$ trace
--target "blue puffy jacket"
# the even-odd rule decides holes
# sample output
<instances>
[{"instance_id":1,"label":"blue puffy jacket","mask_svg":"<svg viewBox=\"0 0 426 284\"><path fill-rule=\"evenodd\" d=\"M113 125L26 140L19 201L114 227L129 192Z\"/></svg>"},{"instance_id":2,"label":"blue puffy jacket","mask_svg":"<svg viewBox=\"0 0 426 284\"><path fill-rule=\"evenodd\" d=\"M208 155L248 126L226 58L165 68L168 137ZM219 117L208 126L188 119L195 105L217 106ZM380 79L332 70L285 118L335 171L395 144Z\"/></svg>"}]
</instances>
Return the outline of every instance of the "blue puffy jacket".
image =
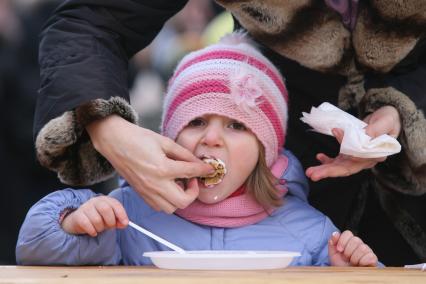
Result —
<instances>
[{"instance_id":1,"label":"blue puffy jacket","mask_svg":"<svg viewBox=\"0 0 426 284\"><path fill-rule=\"evenodd\" d=\"M265 219L255 224L237 228L227 228L211 227L192 223L178 216L155 211L130 187L126 184L109 194L120 201L126 210L130 220L175 244L187 250L283 250L300 252L301 256L293 260L292 266L329 265L327 243L332 233L338 230L328 218L307 203L308 188L306 178L299 162L289 151L284 153L288 158L288 166L283 175L289 191L285 197L284 204ZM65 208L76 208L97 194L89 190L81 190L65 189L49 194L31 208L21 228L16 249L17 263L27 265L147 265L152 264L149 258L143 257L143 253L148 251L169 250L168 248L131 228L106 230L94 238L87 235L72 235L65 232L59 224L59 215Z\"/></svg>"}]
</instances>

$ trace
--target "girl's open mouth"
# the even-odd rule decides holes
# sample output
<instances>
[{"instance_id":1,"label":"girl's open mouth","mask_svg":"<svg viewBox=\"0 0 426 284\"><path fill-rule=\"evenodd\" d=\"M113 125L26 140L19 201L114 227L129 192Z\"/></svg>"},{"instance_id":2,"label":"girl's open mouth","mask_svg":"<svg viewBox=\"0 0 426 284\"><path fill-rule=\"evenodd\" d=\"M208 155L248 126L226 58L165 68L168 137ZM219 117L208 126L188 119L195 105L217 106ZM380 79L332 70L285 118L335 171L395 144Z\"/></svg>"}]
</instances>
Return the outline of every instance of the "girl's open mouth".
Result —
<instances>
[{"instance_id":1,"label":"girl's open mouth","mask_svg":"<svg viewBox=\"0 0 426 284\"><path fill-rule=\"evenodd\" d=\"M207 176L199 177L199 181L203 183L206 187L212 187L222 182L224 176L225 176L226 172L226 168L225 163L221 160L220 159L205 155L200 158L201 159L206 163L210 164L215 170L215 172Z\"/></svg>"}]
</instances>

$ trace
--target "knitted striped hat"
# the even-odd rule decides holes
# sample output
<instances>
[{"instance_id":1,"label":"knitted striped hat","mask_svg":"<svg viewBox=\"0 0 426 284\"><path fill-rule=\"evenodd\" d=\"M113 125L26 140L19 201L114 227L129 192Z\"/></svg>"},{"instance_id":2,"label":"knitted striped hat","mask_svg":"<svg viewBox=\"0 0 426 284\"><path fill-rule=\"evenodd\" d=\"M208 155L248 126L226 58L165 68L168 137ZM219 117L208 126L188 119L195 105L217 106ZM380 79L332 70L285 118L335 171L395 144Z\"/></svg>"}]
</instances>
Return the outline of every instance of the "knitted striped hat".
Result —
<instances>
[{"instance_id":1,"label":"knitted striped hat","mask_svg":"<svg viewBox=\"0 0 426 284\"><path fill-rule=\"evenodd\" d=\"M253 132L264 146L267 165L271 166L276 159L285 139L287 116L287 108L288 94L282 77L273 64L258 51L243 33L237 32L225 36L219 43L191 53L184 57L177 67L169 83L163 107L163 112L161 132L175 141L180 131L193 119L208 114L215 114L225 116L241 122Z\"/></svg>"}]
</instances>

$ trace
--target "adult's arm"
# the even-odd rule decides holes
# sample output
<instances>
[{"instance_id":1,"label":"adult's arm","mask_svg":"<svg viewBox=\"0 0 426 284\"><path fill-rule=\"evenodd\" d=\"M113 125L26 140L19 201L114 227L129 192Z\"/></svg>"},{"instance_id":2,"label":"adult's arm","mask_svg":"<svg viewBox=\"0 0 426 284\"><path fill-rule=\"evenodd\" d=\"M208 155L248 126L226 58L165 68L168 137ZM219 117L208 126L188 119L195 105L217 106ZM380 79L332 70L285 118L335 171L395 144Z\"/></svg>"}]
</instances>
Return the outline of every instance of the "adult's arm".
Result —
<instances>
[{"instance_id":1,"label":"adult's arm","mask_svg":"<svg viewBox=\"0 0 426 284\"><path fill-rule=\"evenodd\" d=\"M128 59L136 52L148 45L160 30L166 20L182 8L187 1L181 0L174 1L160 0L151 1L113 0L67 0L60 6L46 24L41 36L39 55L41 74L41 82L35 116L34 131L36 138L37 156L41 164L57 172L60 179L65 183L73 185L88 185L107 179L115 173L110 163L94 149L85 130L86 126L95 120L115 114L130 122L136 122L138 116L128 103L128 92L127 71Z\"/></svg>"},{"instance_id":2,"label":"adult's arm","mask_svg":"<svg viewBox=\"0 0 426 284\"><path fill-rule=\"evenodd\" d=\"M402 146L401 153L391 156L383 162L377 164L373 171L382 184L391 189L404 193L414 195L420 195L426 192L426 153L425 149L426 141L426 120L424 114L426 110L426 45L422 44L411 57L407 58L405 62L405 66L400 65L391 72L384 75L370 74L367 78L367 93L361 103L362 116L372 112L385 105L390 105L396 108L400 115L402 128L398 139Z\"/></svg>"},{"instance_id":3,"label":"adult's arm","mask_svg":"<svg viewBox=\"0 0 426 284\"><path fill-rule=\"evenodd\" d=\"M167 20L181 9L186 4L186 0L169 1L165 0L138 0L67 0L60 6L46 24L42 32L39 50L39 62L41 70L41 82L36 110L34 130L36 135L51 120L85 103L95 99L108 99L117 96L128 100L128 88L127 75L128 59L151 42Z\"/></svg>"}]
</instances>

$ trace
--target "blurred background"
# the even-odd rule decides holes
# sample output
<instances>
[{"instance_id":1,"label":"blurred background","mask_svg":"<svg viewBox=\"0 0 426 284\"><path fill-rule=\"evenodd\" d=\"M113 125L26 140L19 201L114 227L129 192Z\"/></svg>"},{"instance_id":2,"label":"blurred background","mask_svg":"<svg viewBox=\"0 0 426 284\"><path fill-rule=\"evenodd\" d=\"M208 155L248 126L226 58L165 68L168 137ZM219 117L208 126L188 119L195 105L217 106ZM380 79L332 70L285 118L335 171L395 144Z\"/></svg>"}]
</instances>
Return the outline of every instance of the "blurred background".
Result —
<instances>
[{"instance_id":1,"label":"blurred background","mask_svg":"<svg viewBox=\"0 0 426 284\"><path fill-rule=\"evenodd\" d=\"M0 208L2 223L0 227L0 265L15 265L15 248L18 232L27 212L32 205L45 195L53 191L67 187L59 182L55 173L41 167L35 157L32 128L34 111L39 83L38 52L38 37L44 23L55 9L63 0L0 0L0 169ZM217 41L224 34L233 30L233 18L210 0L190 0L183 10L167 22L162 31L148 47L134 56L129 66L129 87L132 104L139 113L141 125L158 132L161 114L161 105L166 83L179 59L186 53ZM106 182L90 187L97 192L107 193L117 186L117 177Z\"/></svg>"}]
</instances>

